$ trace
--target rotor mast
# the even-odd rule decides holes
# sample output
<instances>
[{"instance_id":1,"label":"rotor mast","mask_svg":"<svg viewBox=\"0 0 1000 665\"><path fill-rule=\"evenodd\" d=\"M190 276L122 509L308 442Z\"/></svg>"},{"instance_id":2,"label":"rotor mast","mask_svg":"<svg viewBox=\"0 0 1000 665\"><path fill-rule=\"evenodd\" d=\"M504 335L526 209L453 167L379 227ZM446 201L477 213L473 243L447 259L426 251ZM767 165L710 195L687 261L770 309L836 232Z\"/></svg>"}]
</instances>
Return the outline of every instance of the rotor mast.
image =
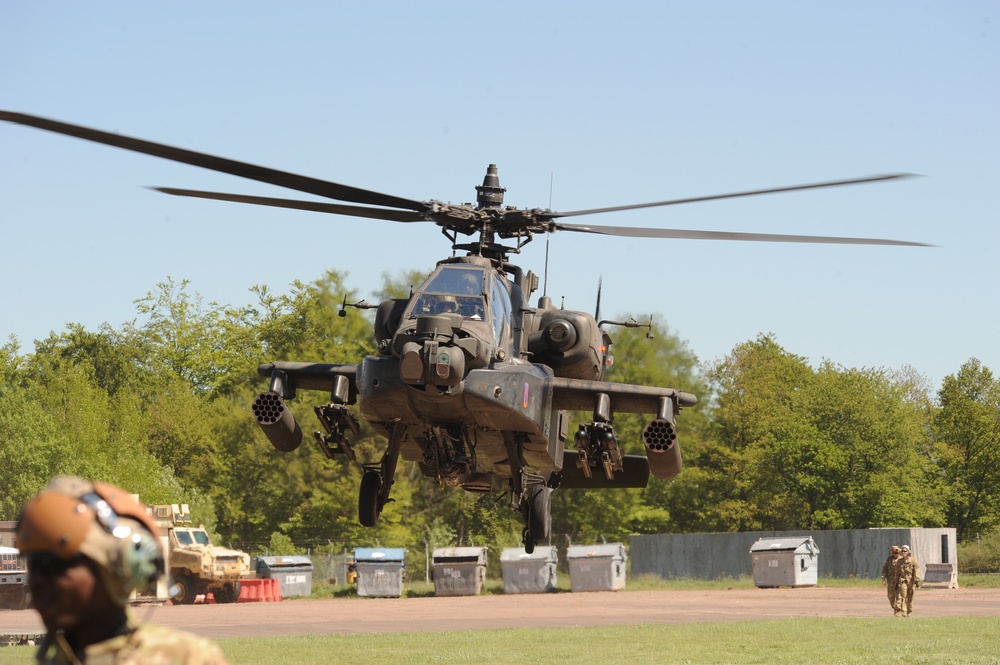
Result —
<instances>
[{"instance_id":1,"label":"rotor mast","mask_svg":"<svg viewBox=\"0 0 1000 665\"><path fill-rule=\"evenodd\" d=\"M489 164L482 184L475 187L477 192L475 218L479 223L479 243L454 244L453 249L469 250L472 254L485 257L498 264L504 263L508 252L518 252L525 241L519 242L517 247L509 247L497 244L497 235L504 236L501 227L509 216L516 218L519 214L510 215L514 208L503 209L504 193L508 190L500 185L497 164ZM514 234L520 236L522 232L528 229L518 229Z\"/></svg>"}]
</instances>

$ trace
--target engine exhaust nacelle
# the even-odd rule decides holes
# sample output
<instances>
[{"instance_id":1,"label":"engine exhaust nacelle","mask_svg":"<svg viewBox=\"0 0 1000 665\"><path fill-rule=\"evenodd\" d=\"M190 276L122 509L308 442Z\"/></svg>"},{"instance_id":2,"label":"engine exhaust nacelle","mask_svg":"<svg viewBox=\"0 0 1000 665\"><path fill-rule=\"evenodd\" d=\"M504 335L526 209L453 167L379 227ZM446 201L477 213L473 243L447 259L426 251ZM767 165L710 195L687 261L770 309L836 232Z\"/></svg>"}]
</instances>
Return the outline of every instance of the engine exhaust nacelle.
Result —
<instances>
[{"instance_id":1,"label":"engine exhaust nacelle","mask_svg":"<svg viewBox=\"0 0 1000 665\"><path fill-rule=\"evenodd\" d=\"M280 395L273 391L259 394L251 406L256 420L264 433L275 449L285 453L293 451L299 447L302 441L303 434L300 426Z\"/></svg>"}]
</instances>

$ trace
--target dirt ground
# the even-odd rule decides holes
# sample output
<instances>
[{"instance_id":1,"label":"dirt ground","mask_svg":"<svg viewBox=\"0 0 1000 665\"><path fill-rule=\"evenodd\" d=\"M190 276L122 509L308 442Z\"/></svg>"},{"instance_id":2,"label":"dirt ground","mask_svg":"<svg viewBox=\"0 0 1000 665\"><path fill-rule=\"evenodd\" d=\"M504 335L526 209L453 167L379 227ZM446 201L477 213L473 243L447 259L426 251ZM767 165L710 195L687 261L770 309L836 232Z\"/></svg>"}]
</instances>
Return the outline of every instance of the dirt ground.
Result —
<instances>
[{"instance_id":1,"label":"dirt ground","mask_svg":"<svg viewBox=\"0 0 1000 665\"><path fill-rule=\"evenodd\" d=\"M241 603L225 605L143 606L135 608L139 620L188 630L212 638L226 637L436 631L514 627L548 627L757 620L797 617L891 617L891 610L882 588L832 588L794 588L697 591L635 591L412 598L395 599L363 598L317 600L291 599L276 603ZM918 589L914 607L914 617L971 616L1000 616L1000 589ZM0 611L0 634L23 633L44 630L34 610Z\"/></svg>"}]
</instances>

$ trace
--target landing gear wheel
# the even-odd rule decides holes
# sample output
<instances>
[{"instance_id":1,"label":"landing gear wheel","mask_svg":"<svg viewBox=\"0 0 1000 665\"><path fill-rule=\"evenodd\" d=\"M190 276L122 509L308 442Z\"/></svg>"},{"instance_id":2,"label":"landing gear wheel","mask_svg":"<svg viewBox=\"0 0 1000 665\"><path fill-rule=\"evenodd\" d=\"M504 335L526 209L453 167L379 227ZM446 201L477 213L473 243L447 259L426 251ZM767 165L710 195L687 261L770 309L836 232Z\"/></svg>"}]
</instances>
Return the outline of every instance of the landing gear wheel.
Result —
<instances>
[{"instance_id":1,"label":"landing gear wheel","mask_svg":"<svg viewBox=\"0 0 1000 665\"><path fill-rule=\"evenodd\" d=\"M531 554L538 541L549 537L551 522L551 488L542 485L532 487L529 491L530 498L526 503L524 510L525 521L526 525L522 534L522 538L526 553Z\"/></svg>"},{"instance_id":2,"label":"landing gear wheel","mask_svg":"<svg viewBox=\"0 0 1000 665\"><path fill-rule=\"evenodd\" d=\"M183 575L175 578L174 586L178 589L172 597L173 604L183 605L194 604L197 593L197 589L193 578Z\"/></svg>"},{"instance_id":3,"label":"landing gear wheel","mask_svg":"<svg viewBox=\"0 0 1000 665\"><path fill-rule=\"evenodd\" d=\"M241 591L241 583L238 581L234 583L226 583L223 587L213 591L213 595L216 602L221 604L226 603L233 603L238 601Z\"/></svg>"},{"instance_id":4,"label":"landing gear wheel","mask_svg":"<svg viewBox=\"0 0 1000 665\"><path fill-rule=\"evenodd\" d=\"M358 508L359 522L366 527L374 527L377 523L380 511L379 499L382 483L381 476L378 471L369 470L363 475L360 487Z\"/></svg>"}]
</instances>

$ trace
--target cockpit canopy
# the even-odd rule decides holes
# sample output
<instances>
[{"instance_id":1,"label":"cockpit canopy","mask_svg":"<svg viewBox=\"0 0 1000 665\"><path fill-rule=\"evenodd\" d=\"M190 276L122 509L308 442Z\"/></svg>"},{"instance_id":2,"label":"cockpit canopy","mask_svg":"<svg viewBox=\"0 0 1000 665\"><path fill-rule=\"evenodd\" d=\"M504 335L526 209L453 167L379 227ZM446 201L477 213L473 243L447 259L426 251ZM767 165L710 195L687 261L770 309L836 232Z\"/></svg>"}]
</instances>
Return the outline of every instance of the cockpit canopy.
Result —
<instances>
[{"instance_id":1,"label":"cockpit canopy","mask_svg":"<svg viewBox=\"0 0 1000 665\"><path fill-rule=\"evenodd\" d=\"M482 267L473 265L442 266L421 287L420 292L413 300L407 313L407 318L458 312L464 319L483 321L486 315L485 282L485 272Z\"/></svg>"},{"instance_id":2,"label":"cockpit canopy","mask_svg":"<svg viewBox=\"0 0 1000 665\"><path fill-rule=\"evenodd\" d=\"M494 349L500 345L512 313L511 299L508 290L494 271L482 265L459 263L440 265L420 287L408 305L403 320L413 320L420 317L454 313L460 314L465 321L491 324Z\"/></svg>"}]
</instances>

